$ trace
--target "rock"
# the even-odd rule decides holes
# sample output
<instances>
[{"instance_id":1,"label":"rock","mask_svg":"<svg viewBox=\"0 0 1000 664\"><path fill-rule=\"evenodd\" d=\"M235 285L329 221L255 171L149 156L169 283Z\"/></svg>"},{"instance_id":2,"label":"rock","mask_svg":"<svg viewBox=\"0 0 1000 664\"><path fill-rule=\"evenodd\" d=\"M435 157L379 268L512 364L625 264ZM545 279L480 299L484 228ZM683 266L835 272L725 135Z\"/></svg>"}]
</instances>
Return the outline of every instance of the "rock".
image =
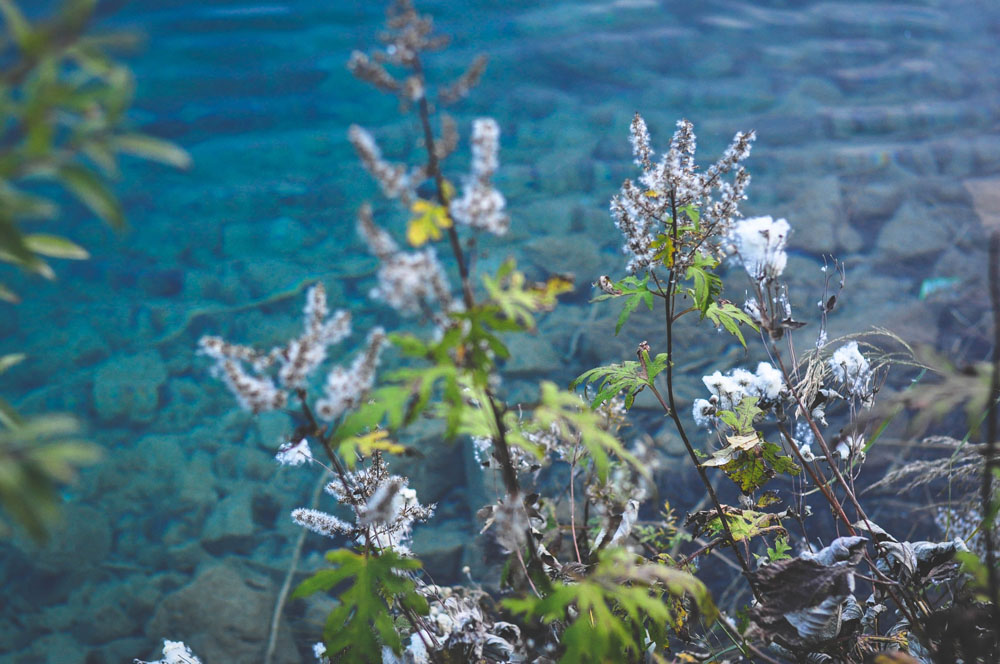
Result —
<instances>
[{"instance_id":1,"label":"rock","mask_svg":"<svg viewBox=\"0 0 1000 664\"><path fill-rule=\"evenodd\" d=\"M898 185L888 182L873 182L848 188L844 193L845 212L848 219L853 226L863 230L879 227L890 218L903 200L903 192Z\"/></svg>"},{"instance_id":2,"label":"rock","mask_svg":"<svg viewBox=\"0 0 1000 664\"><path fill-rule=\"evenodd\" d=\"M187 585L169 594L160 602L146 628L146 635L157 642L164 637L184 640L203 662L226 662L230 664L259 664L263 659L276 591L271 581L236 568L223 565L217 565L203 570ZM301 660L286 622L282 618L279 628L275 664L301 664Z\"/></svg>"},{"instance_id":3,"label":"rock","mask_svg":"<svg viewBox=\"0 0 1000 664\"><path fill-rule=\"evenodd\" d=\"M266 235L268 247L275 253L293 256L301 252L310 235L308 229L297 220L284 216L268 222Z\"/></svg>"},{"instance_id":4,"label":"rock","mask_svg":"<svg viewBox=\"0 0 1000 664\"><path fill-rule=\"evenodd\" d=\"M35 639L30 647L18 653L12 655L9 661L12 664L38 664L51 662L61 664L89 664L88 649L64 632L44 635Z\"/></svg>"},{"instance_id":5,"label":"rock","mask_svg":"<svg viewBox=\"0 0 1000 664\"><path fill-rule=\"evenodd\" d=\"M411 445L420 453L419 458L405 457L392 457L389 461L390 472L410 478L409 486L415 490L420 503L426 505L438 502L450 491L456 487L464 486L466 481L457 442L444 440L444 424L441 420L419 419L406 429L407 437L400 439L404 444Z\"/></svg>"},{"instance_id":6,"label":"rock","mask_svg":"<svg viewBox=\"0 0 1000 664\"><path fill-rule=\"evenodd\" d=\"M795 185L794 196L790 202L777 208L775 216L786 216L794 228L788 244L814 254L834 254L845 251L850 253L859 250L863 244L860 234L850 226L842 200L839 179L835 176L800 180Z\"/></svg>"},{"instance_id":7,"label":"rock","mask_svg":"<svg viewBox=\"0 0 1000 664\"><path fill-rule=\"evenodd\" d=\"M441 584L462 583L460 568L465 545L469 542L472 525L462 520L443 524L434 522L423 525L417 525L414 530L412 549L436 583Z\"/></svg>"},{"instance_id":8,"label":"rock","mask_svg":"<svg viewBox=\"0 0 1000 664\"><path fill-rule=\"evenodd\" d=\"M105 421L121 419L133 422L144 423L150 422L156 417L160 400L159 391L167 377L167 372L158 352L150 350L136 355L113 358L99 368L94 379L93 396L95 409L99 418Z\"/></svg>"},{"instance_id":9,"label":"rock","mask_svg":"<svg viewBox=\"0 0 1000 664\"><path fill-rule=\"evenodd\" d=\"M227 553L247 553L253 549L255 529L253 518L252 501L251 492L246 488L226 496L209 515L203 528L202 543L205 549L214 555L221 555Z\"/></svg>"},{"instance_id":10,"label":"rock","mask_svg":"<svg viewBox=\"0 0 1000 664\"><path fill-rule=\"evenodd\" d=\"M540 378L544 378L561 369L562 363L560 356L546 337L540 335L519 334L508 336L504 340L511 352L511 356L503 365L501 370L504 375L515 376L536 376Z\"/></svg>"},{"instance_id":11,"label":"rock","mask_svg":"<svg viewBox=\"0 0 1000 664\"><path fill-rule=\"evenodd\" d=\"M22 546L23 550L31 559L33 565L48 572L59 572L67 574L86 571L86 568L104 561L110 553L112 545L112 530L107 516L102 512L88 506L76 503L68 503L63 506L60 524L52 529L48 543L41 547L25 542Z\"/></svg>"},{"instance_id":12,"label":"rock","mask_svg":"<svg viewBox=\"0 0 1000 664\"><path fill-rule=\"evenodd\" d=\"M574 276L576 288L590 290L590 283L610 267L609 262L618 262L618 257L609 255L605 257L593 241L585 236L555 234L540 236L526 243L522 248L528 259L540 272L540 277L555 274L570 274Z\"/></svg>"},{"instance_id":13,"label":"rock","mask_svg":"<svg viewBox=\"0 0 1000 664\"><path fill-rule=\"evenodd\" d=\"M922 206L912 201L906 201L900 207L889 222L882 227L876 241L876 250L880 255L900 259L911 259L936 253L951 242L953 234L952 227L953 220L945 219L932 208Z\"/></svg>"},{"instance_id":14,"label":"rock","mask_svg":"<svg viewBox=\"0 0 1000 664\"><path fill-rule=\"evenodd\" d=\"M654 446L656 450L670 457L681 457L690 458L682 440L678 434L676 426L671 422L666 422L654 436ZM697 429L693 429L689 432L689 436L698 437ZM690 413L686 413L681 416L685 415L690 416Z\"/></svg>"},{"instance_id":15,"label":"rock","mask_svg":"<svg viewBox=\"0 0 1000 664\"><path fill-rule=\"evenodd\" d=\"M255 422L257 444L264 451L272 455L276 453L281 444L286 441L293 431L294 427L291 417L286 413L279 411L272 411L259 414L254 418Z\"/></svg>"},{"instance_id":16,"label":"rock","mask_svg":"<svg viewBox=\"0 0 1000 664\"><path fill-rule=\"evenodd\" d=\"M202 400L205 393L205 386L191 378L183 377L168 381L166 387L166 397L162 408L163 418L170 423L171 431L191 431L198 425L202 424L206 417L205 404Z\"/></svg>"},{"instance_id":17,"label":"rock","mask_svg":"<svg viewBox=\"0 0 1000 664\"><path fill-rule=\"evenodd\" d=\"M100 645L118 639L127 637L141 630L148 608L136 606L136 602L132 600L132 593L125 584L108 584L93 588L86 588L75 594L72 602L75 606L75 620L71 628L71 633L82 642L94 645ZM147 610L138 612L137 608L143 608Z\"/></svg>"}]
</instances>

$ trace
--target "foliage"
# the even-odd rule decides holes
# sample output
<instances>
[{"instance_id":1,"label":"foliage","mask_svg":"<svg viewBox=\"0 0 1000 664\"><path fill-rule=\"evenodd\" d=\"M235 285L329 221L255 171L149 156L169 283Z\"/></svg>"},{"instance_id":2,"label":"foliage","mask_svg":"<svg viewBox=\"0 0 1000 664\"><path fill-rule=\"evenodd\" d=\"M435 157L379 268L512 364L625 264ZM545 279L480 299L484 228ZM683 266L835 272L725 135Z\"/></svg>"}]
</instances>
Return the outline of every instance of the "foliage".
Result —
<instances>
[{"instance_id":1,"label":"foliage","mask_svg":"<svg viewBox=\"0 0 1000 664\"><path fill-rule=\"evenodd\" d=\"M86 36L96 0L69 0L57 15L36 23L30 22L13 0L0 0L0 9L6 30L5 70L0 77L0 113L4 119L5 137L0 153L0 260L51 279L55 273L44 259L85 259L88 251L66 238L44 233L25 233L20 227L26 222L54 219L60 211L53 197L39 194L36 183L53 182L79 199L92 213L117 229L125 225L122 207L106 182L119 174L118 156L124 154L185 168L191 163L187 154L175 145L125 128L134 85L130 69L107 56L107 45L129 41L124 35L114 38ZM15 303L19 298L10 287L0 283L0 298Z\"/></svg>"},{"instance_id":2,"label":"foliage","mask_svg":"<svg viewBox=\"0 0 1000 664\"><path fill-rule=\"evenodd\" d=\"M187 153L173 144L128 129L127 115L134 88L131 70L109 57L107 47L131 42L129 36L93 36L86 34L93 17L96 0L68 0L55 14L34 23L28 19L14 0L0 0L4 31L0 41L4 69L0 74L0 116L4 130L0 153L0 262L52 280L56 274L46 259L84 260L90 257L87 250L66 237L44 232L26 232L23 225L54 220L62 213L49 182L71 195L113 228L122 228L126 222L120 203L107 182L119 176L119 155L128 155L185 169L191 162ZM24 419L7 400L0 397L0 506L35 539L44 539L48 526L57 514L58 486L74 479L76 468L96 462L100 449L77 438L77 423L62 415L41 415ZM0 284L0 307L21 301L18 292L3 279ZM20 354L0 357L0 374L24 358ZM0 527L0 536L7 533L7 527Z\"/></svg>"},{"instance_id":3,"label":"foliage","mask_svg":"<svg viewBox=\"0 0 1000 664\"><path fill-rule=\"evenodd\" d=\"M349 406L320 426L309 407L310 384L296 385L298 426L278 457L318 438L337 474L330 491L355 517L354 525L304 507L292 515L301 526L354 543L327 556L335 569L318 572L295 595L331 590L340 599L323 632L329 661L378 661L384 645L399 655L404 633L411 640L402 661L450 661L456 652L469 661L540 661L554 652L565 662L696 660L698 645L712 651L697 661L720 660L728 653L798 660L863 662L882 649L941 654L940 641L923 628L920 617L969 607L955 559L964 544L953 542L898 542L865 513L854 484L867 449L862 409L872 406L892 358L856 341L828 340L824 324L838 297L823 292L821 330L812 350L798 355L791 337L805 324L794 319L785 281L787 221L763 217L743 219L738 209L750 178L743 166L755 135L740 131L718 162L703 169L694 164L695 139L692 124L682 119L661 162L655 165L646 122L637 114L630 130L639 180L626 180L610 206L630 258L624 278L599 277L597 302L624 297L614 334L635 316L662 306L662 351L654 356L648 343L638 344L637 357L589 369L564 389L547 380L518 404L505 401L504 362L518 352L518 334L537 332L539 320L573 284L560 274L533 284L510 258L491 275L477 276L474 232L507 233L506 199L490 183L498 162L499 124L483 117L473 122L470 168L459 195L445 178L446 161L459 141L453 119L431 116L463 96L483 72L481 58L444 90L428 82L422 57L447 43L406 0L396 0L375 54L354 53L348 66L357 77L399 98L402 111L415 111L425 163L395 164L384 160L372 134L352 127L351 142L383 193L410 213L405 237L412 253L375 224L369 205L359 214L361 234L379 262L379 294L403 315L419 315L432 331L389 334L404 360L375 387L358 388L335 372L326 381L352 393ZM390 476L382 453L407 454L404 429L423 416L441 421L445 438L470 437L497 499L477 512L505 560L501 581L510 594L498 608L479 590L438 588L415 573L420 563L405 556L410 523L430 516L401 476ZM642 519L642 503L666 487L653 481L661 458L641 416L628 423L640 428L627 447L621 431L641 391L652 392L706 490L706 509L696 508L682 528L666 500L659 522ZM761 332L757 372L737 367L702 378L711 395L688 406L676 391L677 320L692 313L746 346L745 328ZM739 631L727 620L710 629L719 612L693 571L709 565L716 555L743 573L731 584L756 599ZM748 297L742 307L724 298L724 264L743 266ZM811 544L832 539L810 517L818 504L848 534L816 552ZM737 508L716 485L720 470L741 492ZM867 613L855 597L855 574L866 578ZM711 454L702 452L687 413L704 430ZM437 249L453 254L448 268L437 263ZM791 484L763 490L781 474ZM972 559L963 558L971 573L984 576ZM574 390L596 390L587 401ZM975 627L987 632L980 610ZM392 533L379 544L372 533ZM695 335L715 332L703 324Z\"/></svg>"},{"instance_id":4,"label":"foliage","mask_svg":"<svg viewBox=\"0 0 1000 664\"><path fill-rule=\"evenodd\" d=\"M100 448L79 438L77 422L69 417L57 415L44 415L25 420L8 409L3 428L0 426L0 507L35 540L46 540L49 527L58 516L59 494L57 485L71 483L80 467L94 464L100 457ZM10 526L0 518L0 535L7 536L10 532Z\"/></svg>"},{"instance_id":5,"label":"foliage","mask_svg":"<svg viewBox=\"0 0 1000 664\"><path fill-rule=\"evenodd\" d=\"M583 578L571 584L555 584L551 592L542 598L530 596L520 599L508 599L503 601L507 608L528 618L539 618L547 623L558 622L567 625L561 636L561 662L619 662L624 654L635 657L653 643L661 650L667 643L666 627L674 621L677 608L667 601L668 597L691 597L705 621L711 623L718 613L703 583L690 574L653 563L637 562L636 557L622 550L609 550L604 552L596 566Z\"/></svg>"},{"instance_id":6,"label":"foliage","mask_svg":"<svg viewBox=\"0 0 1000 664\"><path fill-rule=\"evenodd\" d=\"M595 408L625 391L625 408L630 409L637 394L647 387L652 387L655 377L666 368L669 358L666 353L657 354L654 358L650 358L647 350L640 350L641 362L632 361L591 369L577 377L570 385L571 390L582 384L597 384L597 393L591 401L591 408Z\"/></svg>"},{"instance_id":7,"label":"foliage","mask_svg":"<svg viewBox=\"0 0 1000 664\"><path fill-rule=\"evenodd\" d=\"M349 586L337 595L339 604L327 617L323 634L327 655L343 662L371 662L380 660L382 645L387 646L398 655L401 650L401 641L390 611L391 607L402 607L418 615L426 615L428 608L426 599L415 591L415 584L409 575L421 567L418 560L402 557L390 550L377 555L366 555L355 553L346 548L327 552L325 559L333 565L333 569L321 570L301 583L292 594L296 598L305 597L317 592L326 592L345 583Z\"/></svg>"},{"instance_id":8,"label":"foliage","mask_svg":"<svg viewBox=\"0 0 1000 664\"><path fill-rule=\"evenodd\" d=\"M596 297L591 301L597 302L616 297L627 297L622 310L616 323L615 334L618 334L633 312L638 308L639 304L643 304L651 311L653 310L654 296L655 292L648 287L649 277L648 274L641 279L631 276L626 277L620 281L614 282L608 290L610 291Z\"/></svg>"}]
</instances>

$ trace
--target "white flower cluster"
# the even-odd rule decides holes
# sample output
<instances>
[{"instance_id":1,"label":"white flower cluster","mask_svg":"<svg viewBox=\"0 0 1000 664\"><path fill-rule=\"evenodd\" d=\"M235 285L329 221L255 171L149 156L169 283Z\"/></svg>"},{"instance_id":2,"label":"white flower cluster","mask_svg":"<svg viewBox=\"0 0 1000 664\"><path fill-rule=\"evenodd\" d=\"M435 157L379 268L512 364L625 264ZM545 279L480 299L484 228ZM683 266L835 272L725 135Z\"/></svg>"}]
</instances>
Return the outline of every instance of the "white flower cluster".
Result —
<instances>
[{"instance_id":1,"label":"white flower cluster","mask_svg":"<svg viewBox=\"0 0 1000 664\"><path fill-rule=\"evenodd\" d=\"M630 137L636 164L644 170L637 185L626 179L620 192L611 200L611 211L625 239L624 254L631 256L628 266L630 272L636 273L652 265L656 252L653 243L674 210L691 204L700 208L702 227L713 228L716 235L725 235L734 217L739 217L739 202L745 198L744 192L750 181L749 175L740 164L748 155L755 136L753 132L738 132L721 159L703 172L699 172L694 162L696 140L692 124L684 119L679 121L668 152L655 165L646 122L636 113L631 126ZM722 176L734 171L733 182L723 181Z\"/></svg>"},{"instance_id":2,"label":"white flower cluster","mask_svg":"<svg viewBox=\"0 0 1000 664\"><path fill-rule=\"evenodd\" d=\"M174 642L175 641L164 640L163 655L163 659L152 662L148 662L137 659L133 659L133 664L202 664L200 659L194 655L190 648L180 641Z\"/></svg>"},{"instance_id":3,"label":"white flower cluster","mask_svg":"<svg viewBox=\"0 0 1000 664\"><path fill-rule=\"evenodd\" d=\"M298 525L326 537L334 537L341 534L348 535L355 532L355 527L335 516L319 510L304 508L296 508L291 513L292 520Z\"/></svg>"},{"instance_id":4,"label":"white flower cluster","mask_svg":"<svg viewBox=\"0 0 1000 664\"><path fill-rule=\"evenodd\" d=\"M382 157L381 151L372 135L366 130L357 125L353 125L349 128L348 137L364 167L379 184L384 195L391 199L399 198L404 205L408 206L414 197L414 186L426 177L422 169L416 169L408 173L405 165L386 162Z\"/></svg>"},{"instance_id":5,"label":"white flower cluster","mask_svg":"<svg viewBox=\"0 0 1000 664\"><path fill-rule=\"evenodd\" d=\"M298 508L292 511L291 516L295 523L318 534L330 537L341 535L352 537L359 543L370 541L380 549L391 549L403 555L409 555L408 542L412 532L412 524L416 521L425 521L433 514L434 506L424 506L419 503L415 491L408 486L408 479L395 475L388 475L384 464L379 457L368 467L346 474L343 479L339 477L325 486L326 492L334 496L341 504L351 506L355 515L355 523L351 524L331 514L316 509Z\"/></svg>"},{"instance_id":6,"label":"white flower cluster","mask_svg":"<svg viewBox=\"0 0 1000 664\"><path fill-rule=\"evenodd\" d=\"M841 384L849 396L862 398L867 397L872 391L873 374L869 362L860 352L856 341L851 341L835 351L828 362L834 380Z\"/></svg>"},{"instance_id":7,"label":"white flower cluster","mask_svg":"<svg viewBox=\"0 0 1000 664\"><path fill-rule=\"evenodd\" d=\"M725 375L718 371L708 376L704 376L702 380L712 395L709 399L696 399L693 405L693 416L697 425L708 428L716 425L715 413L719 410L734 410L745 396L756 396L763 402L774 402L784 393L784 380L781 372L768 362L760 362L755 373L741 368L734 369Z\"/></svg>"},{"instance_id":8,"label":"white flower cluster","mask_svg":"<svg viewBox=\"0 0 1000 664\"><path fill-rule=\"evenodd\" d=\"M401 252L388 233L376 226L371 217L371 209L364 205L359 212L357 228L360 236L366 243L371 253L380 259L380 267L378 273L378 284L369 294L374 299L381 300L402 314L416 314L427 308L430 302L435 301L443 311L450 311L455 305L443 267L438 260L434 249L430 247L418 252Z\"/></svg>"},{"instance_id":9,"label":"white flower cluster","mask_svg":"<svg viewBox=\"0 0 1000 664\"><path fill-rule=\"evenodd\" d=\"M786 242L790 226L785 219L774 220L769 216L742 219L732 227L730 237L735 253L751 278L759 282L772 281L782 274L787 263Z\"/></svg>"},{"instance_id":10,"label":"white flower cluster","mask_svg":"<svg viewBox=\"0 0 1000 664\"><path fill-rule=\"evenodd\" d=\"M323 420L332 421L349 409L355 407L374 385L375 373L386 337L385 331L378 326L369 332L365 353L356 357L349 370L335 365L328 374L324 388L324 397L318 400L315 405L316 415Z\"/></svg>"},{"instance_id":11,"label":"white flower cluster","mask_svg":"<svg viewBox=\"0 0 1000 664\"><path fill-rule=\"evenodd\" d=\"M509 218L504 211L506 203L503 195L491 184L491 179L498 166L499 126L493 118L479 118L474 121L472 136L472 155L471 174L463 181L463 196L452 201L449 207L450 214L456 222L478 229L485 230L496 235L505 235L509 228Z\"/></svg>"},{"instance_id":12,"label":"white flower cluster","mask_svg":"<svg viewBox=\"0 0 1000 664\"><path fill-rule=\"evenodd\" d=\"M311 449L306 438L302 438L297 444L290 441L283 443L276 454L275 457L280 465L297 466L313 462L314 458L312 454Z\"/></svg>"},{"instance_id":13,"label":"white flower cluster","mask_svg":"<svg viewBox=\"0 0 1000 664\"><path fill-rule=\"evenodd\" d=\"M326 358L327 346L338 343L351 333L350 314L345 311L338 311L328 321L329 310L327 304L325 288L319 283L308 291L306 305L304 309L305 331L299 338L291 340L279 358L281 366L278 375L281 384L289 389L303 388L309 375L313 373Z\"/></svg>"},{"instance_id":14,"label":"white flower cluster","mask_svg":"<svg viewBox=\"0 0 1000 664\"><path fill-rule=\"evenodd\" d=\"M287 405L290 392L305 387L309 378L326 359L328 346L338 343L351 333L350 315L343 310L330 315L324 286L319 282L308 291L304 311L304 331L300 336L264 354L248 346L232 344L217 336L204 336L199 341L199 352L215 360L214 374L222 378L244 409L256 413L283 408ZM384 331L377 327L369 336L366 352L355 360L350 371L335 366L328 377L326 395L316 403L318 415L326 420L340 416L345 409L357 404L373 385L374 372L385 337ZM277 367L277 383L271 372Z\"/></svg>"}]
</instances>

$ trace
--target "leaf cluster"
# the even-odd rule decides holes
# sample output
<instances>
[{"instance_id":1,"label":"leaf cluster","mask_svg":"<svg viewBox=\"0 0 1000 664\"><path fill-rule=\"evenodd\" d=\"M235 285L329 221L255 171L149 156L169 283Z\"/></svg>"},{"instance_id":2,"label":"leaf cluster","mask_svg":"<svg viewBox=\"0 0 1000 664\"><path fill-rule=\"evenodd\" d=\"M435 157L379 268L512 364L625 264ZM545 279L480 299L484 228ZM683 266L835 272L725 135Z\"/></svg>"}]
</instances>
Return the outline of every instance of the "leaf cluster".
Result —
<instances>
[{"instance_id":1,"label":"leaf cluster","mask_svg":"<svg viewBox=\"0 0 1000 664\"><path fill-rule=\"evenodd\" d=\"M574 583L553 585L552 591L542 598L532 596L503 600L507 608L528 618L539 618L546 623L556 623L562 627L560 638L561 656L559 662L616 662L638 660L642 652L652 643L660 650L666 648L669 637L668 626L675 623L678 605L670 600L687 597L694 601L706 621L711 623L718 614L705 585L691 574L662 565L642 561L623 550L613 549L604 552L596 566L585 576Z\"/></svg>"},{"instance_id":2,"label":"leaf cluster","mask_svg":"<svg viewBox=\"0 0 1000 664\"><path fill-rule=\"evenodd\" d=\"M621 393L625 392L625 407L630 410L637 394L647 387L651 387L656 376L666 368L669 358L665 352L650 358L648 351L642 350L644 362L631 361L599 367L586 371L571 382L570 389L574 389L582 384L596 384L598 392L591 401L592 408L596 408Z\"/></svg>"},{"instance_id":3,"label":"leaf cluster","mask_svg":"<svg viewBox=\"0 0 1000 664\"><path fill-rule=\"evenodd\" d=\"M78 437L78 425L74 419L61 415L46 415L24 420L1 401L5 408L0 415L0 507L36 541L45 541L49 527L57 517L60 500L57 486L74 481L79 467L93 464L101 457L101 448ZM8 535L11 527L0 517L0 536Z\"/></svg>"},{"instance_id":4,"label":"leaf cluster","mask_svg":"<svg viewBox=\"0 0 1000 664\"><path fill-rule=\"evenodd\" d=\"M49 279L55 274L44 259L87 259L87 251L64 237L43 233L25 233L22 224L54 219L60 210L52 197L36 194L35 182L52 182L73 195L91 212L117 229L126 223L120 203L106 182L119 176L118 156L124 154L185 168L191 163L188 154L173 144L122 128L132 99L134 84L130 70L107 55L107 46L114 39L86 36L96 2L92 0L69 0L56 15L36 23L29 21L14 0L0 0L5 32L5 69L0 75L0 110L4 131L0 155L0 260ZM0 283L0 299L15 303L20 299L13 290Z\"/></svg>"},{"instance_id":5,"label":"leaf cluster","mask_svg":"<svg viewBox=\"0 0 1000 664\"><path fill-rule=\"evenodd\" d=\"M292 598L303 598L318 592L327 592L346 584L347 588L337 593L339 605L328 615L323 633L327 656L334 661L363 663L381 661L381 648L386 645L396 654L400 654L402 646L400 636L393 621L392 608L399 607L418 615L428 614L427 600L418 593L410 574L421 567L419 560L403 557L388 549L377 555L357 554L345 548L327 552L325 559L333 565L333 569L320 570L300 584L292 594Z\"/></svg>"}]
</instances>

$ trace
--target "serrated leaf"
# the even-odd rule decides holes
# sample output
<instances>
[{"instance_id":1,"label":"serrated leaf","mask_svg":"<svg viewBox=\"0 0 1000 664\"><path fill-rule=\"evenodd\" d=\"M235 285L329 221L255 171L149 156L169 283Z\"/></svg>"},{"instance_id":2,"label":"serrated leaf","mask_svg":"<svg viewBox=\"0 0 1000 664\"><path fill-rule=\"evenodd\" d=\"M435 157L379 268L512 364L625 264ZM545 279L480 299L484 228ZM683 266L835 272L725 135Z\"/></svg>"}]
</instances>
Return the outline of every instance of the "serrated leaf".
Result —
<instances>
[{"instance_id":1,"label":"serrated leaf","mask_svg":"<svg viewBox=\"0 0 1000 664\"><path fill-rule=\"evenodd\" d=\"M8 32L13 40L22 50L30 51L32 47L32 43L34 35L34 31L31 25L18 7L16 3L11 0L0 0L0 13L2 13Z\"/></svg>"},{"instance_id":2,"label":"serrated leaf","mask_svg":"<svg viewBox=\"0 0 1000 664\"><path fill-rule=\"evenodd\" d=\"M47 234L29 234L24 237L25 245L32 251L47 257L74 260L88 260L90 256L86 250L68 239L58 236Z\"/></svg>"},{"instance_id":3,"label":"serrated leaf","mask_svg":"<svg viewBox=\"0 0 1000 664\"><path fill-rule=\"evenodd\" d=\"M571 584L554 583L545 597L508 598L502 603L513 612L550 623L557 621L567 626L559 639L563 649L560 664L595 663L632 660L627 654L640 655L642 645L635 637L645 634L662 642L669 638L663 627L669 623L681 628L683 621L676 610L684 598L692 598L708 624L715 620L718 613L704 584L690 574L658 564L637 561L635 557L622 550L610 549L603 553L597 566L586 576Z\"/></svg>"},{"instance_id":4,"label":"serrated leaf","mask_svg":"<svg viewBox=\"0 0 1000 664\"><path fill-rule=\"evenodd\" d=\"M610 465L609 453L625 461L644 477L649 477L650 470L632 454L626 451L619 440L603 428L604 422L603 416L595 412L575 393L559 389L554 383L543 381L541 385L541 398L540 403L533 412L532 424L540 430L545 431L551 430L554 425L566 435L576 435L590 455L601 482L605 481Z\"/></svg>"},{"instance_id":5,"label":"serrated leaf","mask_svg":"<svg viewBox=\"0 0 1000 664\"><path fill-rule=\"evenodd\" d=\"M403 558L391 550L384 550L380 555L355 553L345 548L328 552L326 558L335 568L331 570L321 570L298 586L292 597L302 597L317 592L330 590L343 584L348 585L338 596L339 603L328 615L323 634L328 656L338 662L363 663L381 660L381 649L384 644L398 654L401 650L401 641L394 624L391 606L398 603L405 605L420 615L426 615L427 604L416 591L414 581L406 574L420 568L420 562L412 558Z\"/></svg>"},{"instance_id":6,"label":"serrated leaf","mask_svg":"<svg viewBox=\"0 0 1000 664\"><path fill-rule=\"evenodd\" d=\"M411 246L419 247L431 240L439 240L442 236L442 229L451 228L452 221L445 206L423 199L418 199L411 205L411 211L413 215L408 222L407 231L407 240Z\"/></svg>"},{"instance_id":7,"label":"serrated leaf","mask_svg":"<svg viewBox=\"0 0 1000 664\"><path fill-rule=\"evenodd\" d=\"M354 467L352 461L359 456L369 456L376 451L380 451L395 455L401 455L408 451L407 447L390 439L388 430L378 429L365 434L349 437L341 441L338 452L342 459L348 460L348 466Z\"/></svg>"}]
</instances>

